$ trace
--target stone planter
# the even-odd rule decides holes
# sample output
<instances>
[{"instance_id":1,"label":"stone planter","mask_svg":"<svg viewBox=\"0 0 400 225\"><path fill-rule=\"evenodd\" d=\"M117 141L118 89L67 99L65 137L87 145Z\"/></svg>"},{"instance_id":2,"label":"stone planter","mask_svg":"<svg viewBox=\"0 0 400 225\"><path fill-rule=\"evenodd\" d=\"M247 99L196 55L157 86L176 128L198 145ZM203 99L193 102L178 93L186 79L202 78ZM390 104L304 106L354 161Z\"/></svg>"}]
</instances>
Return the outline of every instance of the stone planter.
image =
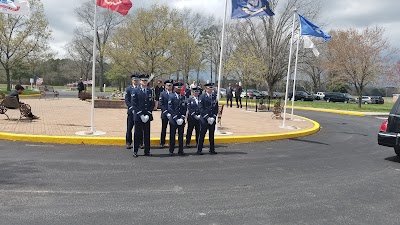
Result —
<instances>
[{"instance_id":1,"label":"stone planter","mask_svg":"<svg viewBox=\"0 0 400 225\"><path fill-rule=\"evenodd\" d=\"M94 100L94 107L97 108L124 108L126 109L125 101L123 100L118 100L100 99L96 99L98 100Z\"/></svg>"}]
</instances>

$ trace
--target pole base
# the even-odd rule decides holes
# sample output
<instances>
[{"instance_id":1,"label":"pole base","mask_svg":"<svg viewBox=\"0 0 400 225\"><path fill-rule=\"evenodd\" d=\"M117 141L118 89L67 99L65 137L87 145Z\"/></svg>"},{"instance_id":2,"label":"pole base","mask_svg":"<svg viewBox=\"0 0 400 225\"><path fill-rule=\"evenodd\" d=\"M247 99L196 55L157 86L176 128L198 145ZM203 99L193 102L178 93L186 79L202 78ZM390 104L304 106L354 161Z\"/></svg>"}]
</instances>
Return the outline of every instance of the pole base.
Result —
<instances>
[{"instance_id":1,"label":"pole base","mask_svg":"<svg viewBox=\"0 0 400 225\"><path fill-rule=\"evenodd\" d=\"M214 134L220 136L226 136L231 135L234 133L221 130L218 130L217 132L216 130Z\"/></svg>"},{"instance_id":2,"label":"pole base","mask_svg":"<svg viewBox=\"0 0 400 225\"><path fill-rule=\"evenodd\" d=\"M300 128L293 126L279 126L279 128L291 130L299 130L302 128Z\"/></svg>"},{"instance_id":3,"label":"pole base","mask_svg":"<svg viewBox=\"0 0 400 225\"><path fill-rule=\"evenodd\" d=\"M99 136L107 134L105 133L107 132L99 131L78 131L80 132L76 132L75 134L81 136Z\"/></svg>"}]
</instances>

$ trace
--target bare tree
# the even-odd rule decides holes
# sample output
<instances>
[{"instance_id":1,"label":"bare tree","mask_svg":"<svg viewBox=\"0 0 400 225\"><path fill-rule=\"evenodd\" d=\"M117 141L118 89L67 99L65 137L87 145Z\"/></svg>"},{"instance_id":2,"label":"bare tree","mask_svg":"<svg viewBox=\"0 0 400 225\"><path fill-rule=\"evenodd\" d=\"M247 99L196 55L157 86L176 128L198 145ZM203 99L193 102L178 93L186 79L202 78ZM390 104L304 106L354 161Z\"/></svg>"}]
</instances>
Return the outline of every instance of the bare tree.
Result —
<instances>
[{"instance_id":1,"label":"bare tree","mask_svg":"<svg viewBox=\"0 0 400 225\"><path fill-rule=\"evenodd\" d=\"M275 86L286 76L292 25L292 20L294 12L294 9L298 9L302 14L312 19L318 15L319 7L319 1L303 0L270 0L270 6L276 15L271 17L261 17L237 21L236 30L240 35L236 35L236 37L242 39L242 43L246 45L248 51L253 52L256 56L262 60L267 69L266 69L262 80L269 86L269 94L272 96ZM299 27L296 24L296 29Z\"/></svg>"},{"instance_id":2,"label":"bare tree","mask_svg":"<svg viewBox=\"0 0 400 225\"><path fill-rule=\"evenodd\" d=\"M118 13L105 9L98 7L97 27L95 39L94 39L93 35L94 23L94 6L93 1L89 0L76 9L76 13L79 20L83 26L79 28L80 33L79 35L79 39L85 39L89 41L93 44L93 40L95 40L97 44L98 56L96 60L99 64L99 73L98 80L100 87L100 91L102 91L103 82L104 78L105 66L105 48L108 42L112 35L112 33L121 23L124 19L124 17Z\"/></svg>"},{"instance_id":3,"label":"bare tree","mask_svg":"<svg viewBox=\"0 0 400 225\"><path fill-rule=\"evenodd\" d=\"M11 90L11 69L26 58L33 52L42 52L48 50L48 39L50 38L51 32L48 26L48 22L44 14L43 4L38 0L30 0L31 12L29 16L21 15L0 14L0 63L5 70L7 82L7 90Z\"/></svg>"},{"instance_id":4,"label":"bare tree","mask_svg":"<svg viewBox=\"0 0 400 225\"><path fill-rule=\"evenodd\" d=\"M361 31L357 31L356 29L340 30L332 32L332 40L328 42L328 55L326 63L327 68L337 74L337 79L343 79L345 80L354 87L359 97L359 106L361 109L361 98L365 87L373 82L380 74L384 73L388 68L387 62L390 62L394 49L391 49L389 42L383 38L384 33L384 29L379 27L375 27L373 28L367 28Z\"/></svg>"},{"instance_id":5,"label":"bare tree","mask_svg":"<svg viewBox=\"0 0 400 225\"><path fill-rule=\"evenodd\" d=\"M67 44L65 48L69 55L71 57L75 64L75 68L79 68L80 74L79 72L80 77L84 78L86 80L90 79L89 78L90 72L92 68L92 63L91 63L93 55L92 54L92 42L89 40L85 38L80 35L78 30L75 30L75 36L73 40L69 43Z\"/></svg>"}]
</instances>

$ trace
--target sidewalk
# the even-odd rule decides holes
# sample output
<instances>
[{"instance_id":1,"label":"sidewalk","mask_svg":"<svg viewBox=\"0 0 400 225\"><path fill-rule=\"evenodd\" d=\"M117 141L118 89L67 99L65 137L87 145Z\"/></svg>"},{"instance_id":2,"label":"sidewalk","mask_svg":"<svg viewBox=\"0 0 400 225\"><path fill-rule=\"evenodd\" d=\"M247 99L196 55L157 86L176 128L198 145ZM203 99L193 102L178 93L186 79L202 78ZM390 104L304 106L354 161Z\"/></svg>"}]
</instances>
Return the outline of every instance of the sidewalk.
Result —
<instances>
[{"instance_id":1,"label":"sidewalk","mask_svg":"<svg viewBox=\"0 0 400 225\"><path fill-rule=\"evenodd\" d=\"M41 118L30 122L26 120L18 121L19 115L19 110L12 110L6 111L12 120L7 120L5 115L0 115L0 132L19 134L48 135L51 136L76 136L75 133L81 131L90 131L90 102L84 102L77 99L48 99L44 100L32 99L23 99L24 102L31 105L33 113ZM263 112L245 111L245 109L231 108L224 108L222 119L222 126L218 129L232 136L241 136L285 133L310 129L314 127L313 123L307 120L297 119L294 121L287 121L286 125L297 129L279 128L282 124L282 120L271 119L271 112ZM126 125L126 109L101 109L95 108L95 130L107 132L103 137L117 137L121 138L125 137ZM161 127L160 110L153 113L154 119L151 124L151 138L159 138ZM169 127L167 130L167 139L169 136Z\"/></svg>"}]
</instances>

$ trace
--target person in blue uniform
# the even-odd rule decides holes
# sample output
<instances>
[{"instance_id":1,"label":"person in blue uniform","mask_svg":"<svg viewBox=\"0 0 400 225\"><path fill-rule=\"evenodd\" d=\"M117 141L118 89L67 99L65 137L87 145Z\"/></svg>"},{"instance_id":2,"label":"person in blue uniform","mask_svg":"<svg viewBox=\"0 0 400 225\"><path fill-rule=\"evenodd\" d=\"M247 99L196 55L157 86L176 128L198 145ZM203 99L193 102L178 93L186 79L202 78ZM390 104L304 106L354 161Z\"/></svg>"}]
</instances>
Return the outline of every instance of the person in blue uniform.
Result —
<instances>
[{"instance_id":1,"label":"person in blue uniform","mask_svg":"<svg viewBox=\"0 0 400 225\"><path fill-rule=\"evenodd\" d=\"M127 112L127 122L126 141L126 145L127 149L132 149L132 145L133 141L132 132L134 125L133 107L131 101L131 97L135 88L139 87L139 81L138 74L132 74L131 77L132 85L126 88L125 101L125 103L128 109Z\"/></svg>"},{"instance_id":2,"label":"person in blue uniform","mask_svg":"<svg viewBox=\"0 0 400 225\"><path fill-rule=\"evenodd\" d=\"M167 127L169 119L168 116L170 116L168 112L168 104L169 96L172 92L173 81L171 80L166 80L164 83L165 90L162 92L161 93L159 99L159 106L161 110L161 118L162 124L160 142L160 147L163 148L164 148L165 144L166 134Z\"/></svg>"},{"instance_id":3,"label":"person in blue uniform","mask_svg":"<svg viewBox=\"0 0 400 225\"><path fill-rule=\"evenodd\" d=\"M174 156L175 140L176 132L178 129L178 138L179 146L178 155L185 155L183 148L183 139L185 123L187 108L185 97L184 95L180 94L183 87L183 83L178 82L174 84L174 92L169 95L168 108L168 112L170 115L169 119L170 127L170 135L169 148L170 156Z\"/></svg>"},{"instance_id":4,"label":"person in blue uniform","mask_svg":"<svg viewBox=\"0 0 400 225\"><path fill-rule=\"evenodd\" d=\"M149 75L140 75L140 86L133 90L132 99L132 103L134 114L135 129L134 130L134 146L133 157L138 158L138 150L143 139L144 145L144 156L151 156L150 151L150 124L153 119L152 112L154 108L154 95L152 90L148 88L147 84L148 84Z\"/></svg>"},{"instance_id":5,"label":"person in blue uniform","mask_svg":"<svg viewBox=\"0 0 400 225\"><path fill-rule=\"evenodd\" d=\"M199 101L199 110L201 115L200 120L200 132L198 144L197 149L197 154L202 155L204 140L207 130L209 132L210 151L209 149L210 154L218 154L215 150L214 139L214 134L216 123L216 119L218 111L218 102L217 97L214 93L214 83L208 83L204 85L205 87L205 93L200 96Z\"/></svg>"},{"instance_id":6,"label":"person in blue uniform","mask_svg":"<svg viewBox=\"0 0 400 225\"><path fill-rule=\"evenodd\" d=\"M187 101L188 114L187 117L188 126L186 134L186 147L190 147L191 138L192 138L193 129L195 129L196 145L197 147L199 138L200 130L200 112L198 107L199 103L199 93L200 91L198 87L193 87L191 90L192 94Z\"/></svg>"}]
</instances>

